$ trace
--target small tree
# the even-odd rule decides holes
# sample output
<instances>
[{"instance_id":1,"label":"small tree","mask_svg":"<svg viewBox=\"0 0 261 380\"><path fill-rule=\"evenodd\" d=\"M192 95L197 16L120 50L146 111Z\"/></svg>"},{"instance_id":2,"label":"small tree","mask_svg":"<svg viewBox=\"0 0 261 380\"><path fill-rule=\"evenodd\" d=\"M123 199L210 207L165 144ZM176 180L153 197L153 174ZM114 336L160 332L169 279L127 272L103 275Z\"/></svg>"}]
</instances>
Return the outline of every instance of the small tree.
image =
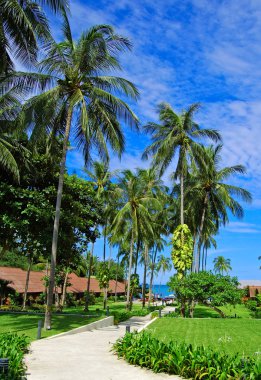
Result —
<instances>
[{"instance_id":1,"label":"small tree","mask_svg":"<svg viewBox=\"0 0 261 380\"><path fill-rule=\"evenodd\" d=\"M224 276L217 274L216 275L211 272L200 272L198 273L191 273L181 279L177 276L173 276L168 283L169 288L173 290L181 303L184 302L189 306L190 312L190 317L193 317L194 305L195 302L199 302L217 311L224 319L225 315L218 307L228 304L235 305L241 302L244 291L238 289L239 282L236 277Z\"/></svg>"}]
</instances>

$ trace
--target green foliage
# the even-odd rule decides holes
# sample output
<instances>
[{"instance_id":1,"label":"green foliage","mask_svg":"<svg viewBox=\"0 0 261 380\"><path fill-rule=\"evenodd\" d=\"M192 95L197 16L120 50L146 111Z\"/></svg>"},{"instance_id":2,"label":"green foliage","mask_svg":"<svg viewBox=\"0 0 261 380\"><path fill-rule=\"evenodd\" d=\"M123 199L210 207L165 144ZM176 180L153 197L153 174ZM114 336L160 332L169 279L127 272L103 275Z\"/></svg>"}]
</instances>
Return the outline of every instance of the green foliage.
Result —
<instances>
[{"instance_id":1,"label":"green foliage","mask_svg":"<svg viewBox=\"0 0 261 380\"><path fill-rule=\"evenodd\" d=\"M258 302L254 300L247 300L249 301L245 302L245 306L250 310L252 311L256 311L257 309Z\"/></svg>"},{"instance_id":2,"label":"green foliage","mask_svg":"<svg viewBox=\"0 0 261 380\"><path fill-rule=\"evenodd\" d=\"M11 301L11 306L18 306L20 301L20 295L19 293L15 291L16 292L10 293L9 292L10 303Z\"/></svg>"},{"instance_id":3,"label":"green foliage","mask_svg":"<svg viewBox=\"0 0 261 380\"><path fill-rule=\"evenodd\" d=\"M227 273L232 269L231 264L230 266L231 261L230 259L226 259L222 256L218 256L213 260L214 266L214 271L215 273L224 274L224 272Z\"/></svg>"},{"instance_id":4,"label":"green foliage","mask_svg":"<svg viewBox=\"0 0 261 380\"><path fill-rule=\"evenodd\" d=\"M238 281L236 277L217 275L210 272L201 272L197 273L191 273L181 279L173 275L168 283L169 288L174 291L179 301L185 301L189 303L197 301L211 307L215 307L229 304L234 305L239 304L244 293L244 291L238 289Z\"/></svg>"},{"instance_id":5,"label":"green foliage","mask_svg":"<svg viewBox=\"0 0 261 380\"><path fill-rule=\"evenodd\" d=\"M116 324L116 325L121 322L125 321L134 316L145 316L150 313L150 310L146 308L144 308L144 309L128 311L113 311L109 314L114 316L114 324Z\"/></svg>"},{"instance_id":6,"label":"green foliage","mask_svg":"<svg viewBox=\"0 0 261 380\"><path fill-rule=\"evenodd\" d=\"M13 252L5 251L2 255L1 261L6 265L20 266L25 270L29 264L18 255L34 255L35 263L42 256L47 256L51 250L51 246L53 219L56 195L56 186L57 178L51 170L49 174L42 171L42 175L33 179L29 178L33 173L27 172L24 167L24 172L21 177L21 183L18 185L10 182L4 177L0 184L0 201L1 205L0 218L0 243L3 247L12 248ZM58 264L67 266L70 264L73 268L73 264L77 265L80 259L80 255L90 240L95 240L97 233L92 227L100 221L100 205L95 198L95 193L90 182L81 179L74 175L72 176L66 175L64 183L63 204L64 208L61 217L59 235ZM42 156L38 158L38 166L44 159ZM47 168L51 166L51 162L48 162ZM17 256L17 265L15 263Z\"/></svg>"},{"instance_id":7,"label":"green foliage","mask_svg":"<svg viewBox=\"0 0 261 380\"><path fill-rule=\"evenodd\" d=\"M100 288L102 288L107 289L109 286L110 274L110 270L107 262L103 262L105 263L102 263L99 269L98 278Z\"/></svg>"},{"instance_id":8,"label":"green foliage","mask_svg":"<svg viewBox=\"0 0 261 380\"><path fill-rule=\"evenodd\" d=\"M6 251L3 256L4 257L0 257L0 266L13 267L20 268L24 270L26 270L28 266L28 259L23 255L16 249L17 250L10 251ZM0 249L1 251L1 247Z\"/></svg>"},{"instance_id":9,"label":"green foliage","mask_svg":"<svg viewBox=\"0 0 261 380\"><path fill-rule=\"evenodd\" d=\"M25 335L19 336L15 333L8 333L4 334L0 334L0 358L9 358L9 367L8 376L0 375L0 379L7 380L16 380L24 378L26 368L23 362L23 356L27 351L29 343L28 344L28 339Z\"/></svg>"},{"instance_id":10,"label":"green foliage","mask_svg":"<svg viewBox=\"0 0 261 380\"><path fill-rule=\"evenodd\" d=\"M186 271L190 269L192 264L193 250L193 239L190 231L187 225L183 224L178 226L174 232L172 239L172 249L171 254L174 267L177 271L178 278L180 279L185 275Z\"/></svg>"},{"instance_id":11,"label":"green foliage","mask_svg":"<svg viewBox=\"0 0 261 380\"><path fill-rule=\"evenodd\" d=\"M148 332L145 331L139 334L135 333L127 334L115 343L114 348L119 357L126 359L131 364L137 365L151 369L156 373L165 372L169 374L178 375L189 378L205 380L210 379L214 380L237 379L249 379L256 380L260 379L261 361L256 360L248 357L244 358L238 355L230 356L224 353L218 353L211 349L202 346L194 347L190 344L173 342L166 344L151 336Z\"/></svg>"}]
</instances>

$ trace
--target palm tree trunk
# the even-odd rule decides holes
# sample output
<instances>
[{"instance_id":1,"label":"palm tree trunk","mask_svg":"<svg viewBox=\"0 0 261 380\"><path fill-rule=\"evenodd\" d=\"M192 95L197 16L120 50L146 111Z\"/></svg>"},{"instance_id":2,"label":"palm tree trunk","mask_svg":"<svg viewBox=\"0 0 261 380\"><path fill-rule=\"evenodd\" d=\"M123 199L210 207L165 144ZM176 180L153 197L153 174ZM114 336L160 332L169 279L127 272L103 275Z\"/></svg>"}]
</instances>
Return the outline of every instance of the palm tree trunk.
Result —
<instances>
[{"instance_id":1,"label":"palm tree trunk","mask_svg":"<svg viewBox=\"0 0 261 380\"><path fill-rule=\"evenodd\" d=\"M60 308L62 312L63 307L64 307L66 295L67 285L69 273L69 272L68 268L65 273L65 276L63 286L62 295Z\"/></svg>"},{"instance_id":2,"label":"palm tree trunk","mask_svg":"<svg viewBox=\"0 0 261 380\"><path fill-rule=\"evenodd\" d=\"M148 255L148 247L149 246L145 245L144 252L144 274L143 279L142 296L142 307L145 307L145 303L146 283L147 267Z\"/></svg>"},{"instance_id":3,"label":"palm tree trunk","mask_svg":"<svg viewBox=\"0 0 261 380\"><path fill-rule=\"evenodd\" d=\"M205 305L209 307L218 313L222 318L226 318L226 314L220 309L215 306L213 306L210 304L206 302L204 302L204 306Z\"/></svg>"},{"instance_id":4,"label":"palm tree trunk","mask_svg":"<svg viewBox=\"0 0 261 380\"><path fill-rule=\"evenodd\" d=\"M92 247L90 252L89 265L88 277L87 284L87 289L85 301L85 306L84 311L88 311L89 309L90 291L90 287L91 271L93 259L94 246L94 242L92 242Z\"/></svg>"},{"instance_id":5,"label":"palm tree trunk","mask_svg":"<svg viewBox=\"0 0 261 380\"><path fill-rule=\"evenodd\" d=\"M201 266L201 270L204 271L204 265L205 257L206 249L203 245L202 254L202 259Z\"/></svg>"},{"instance_id":6,"label":"palm tree trunk","mask_svg":"<svg viewBox=\"0 0 261 380\"><path fill-rule=\"evenodd\" d=\"M53 301L53 297L55 281L56 257L57 253L58 237L60 217L63 187L66 159L71 124L73 108L69 107L67 116L65 132L63 144L63 150L62 157L60 165L60 170L58 186L57 194L55 215L53 232L52 245L51 257L50 274L47 301L44 326L47 330L51 329L51 317Z\"/></svg>"},{"instance_id":7,"label":"palm tree trunk","mask_svg":"<svg viewBox=\"0 0 261 380\"><path fill-rule=\"evenodd\" d=\"M202 238L201 240L204 224L206 211L207 207L208 199L208 194L207 192L204 199L202 215L201 220L200 226L198 239L197 254L196 259L195 272L198 273L200 268L200 256L201 242Z\"/></svg>"},{"instance_id":8,"label":"palm tree trunk","mask_svg":"<svg viewBox=\"0 0 261 380\"><path fill-rule=\"evenodd\" d=\"M132 231L131 241L130 248L129 266L128 275L127 293L127 298L126 309L129 310L130 310L130 292L131 280L132 262L133 255L134 237L134 228L133 226Z\"/></svg>"},{"instance_id":9,"label":"palm tree trunk","mask_svg":"<svg viewBox=\"0 0 261 380\"><path fill-rule=\"evenodd\" d=\"M184 223L184 178L183 169L180 176L180 188L181 204L180 213L181 213L180 215L181 225L185 224Z\"/></svg>"},{"instance_id":10,"label":"palm tree trunk","mask_svg":"<svg viewBox=\"0 0 261 380\"><path fill-rule=\"evenodd\" d=\"M104 230L104 235L103 250L103 262L105 262L106 256L106 241L107 235L106 237L107 229L107 220L105 221Z\"/></svg>"},{"instance_id":11,"label":"palm tree trunk","mask_svg":"<svg viewBox=\"0 0 261 380\"><path fill-rule=\"evenodd\" d=\"M196 256L195 254L196 246L197 232L195 232L193 238L193 254L191 268L191 272L194 272L195 268L195 256Z\"/></svg>"},{"instance_id":12,"label":"palm tree trunk","mask_svg":"<svg viewBox=\"0 0 261 380\"><path fill-rule=\"evenodd\" d=\"M25 287L25 291L23 297L23 303L22 310L25 310L27 298L28 289L29 285L30 274L32 262L32 258L30 255L29 260L29 262L27 271Z\"/></svg>"},{"instance_id":13,"label":"palm tree trunk","mask_svg":"<svg viewBox=\"0 0 261 380\"><path fill-rule=\"evenodd\" d=\"M155 249L155 252L152 258L152 264L150 280L149 291L149 296L148 305L149 307L151 303L152 293L153 280L154 274L155 265L157 253L157 249Z\"/></svg>"},{"instance_id":14,"label":"palm tree trunk","mask_svg":"<svg viewBox=\"0 0 261 380\"><path fill-rule=\"evenodd\" d=\"M206 272L207 258L207 249L206 247L205 258L204 269Z\"/></svg>"},{"instance_id":15,"label":"palm tree trunk","mask_svg":"<svg viewBox=\"0 0 261 380\"><path fill-rule=\"evenodd\" d=\"M115 303L117 300L117 291L118 277L119 261L119 255L118 253L117 266L116 274L115 285Z\"/></svg>"},{"instance_id":16,"label":"palm tree trunk","mask_svg":"<svg viewBox=\"0 0 261 380\"><path fill-rule=\"evenodd\" d=\"M138 258L140 246L140 240L138 237L137 242L136 252L135 259L135 265L134 272L135 276L137 274Z\"/></svg>"}]
</instances>

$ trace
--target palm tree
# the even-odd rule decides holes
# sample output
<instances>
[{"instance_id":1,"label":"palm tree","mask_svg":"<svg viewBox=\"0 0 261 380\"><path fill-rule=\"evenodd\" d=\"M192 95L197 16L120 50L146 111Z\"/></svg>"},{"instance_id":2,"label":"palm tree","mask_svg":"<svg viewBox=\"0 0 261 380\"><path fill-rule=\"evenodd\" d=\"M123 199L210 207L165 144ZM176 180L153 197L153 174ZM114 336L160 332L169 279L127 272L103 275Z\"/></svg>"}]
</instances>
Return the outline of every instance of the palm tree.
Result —
<instances>
[{"instance_id":1,"label":"palm tree","mask_svg":"<svg viewBox=\"0 0 261 380\"><path fill-rule=\"evenodd\" d=\"M164 256L165 255L160 255L158 259L157 268L158 266L158 271L162 273L161 274L160 286L161 288L162 279L164 275L167 271L170 271L172 267L171 260L171 259Z\"/></svg>"},{"instance_id":2,"label":"palm tree","mask_svg":"<svg viewBox=\"0 0 261 380\"><path fill-rule=\"evenodd\" d=\"M180 183L180 223L184 225L184 181L188 168L188 160L197 162L200 161L201 150L199 145L196 141L199 139L206 137L210 138L215 141L221 140L218 131L207 129L201 129L198 124L193 121L193 117L195 113L199 108L199 104L192 104L187 110L182 112L180 115L176 114L170 105L166 103L161 103L158 107L159 119L162 124L158 124L151 122L144 126L145 131L152 135L152 144L146 148L143 154L143 158L146 159L152 155L154 166L159 167L160 174L163 174L176 156L178 153L178 162L175 171L175 178L179 177Z\"/></svg>"},{"instance_id":3,"label":"palm tree","mask_svg":"<svg viewBox=\"0 0 261 380\"><path fill-rule=\"evenodd\" d=\"M90 178L95 188L98 200L102 201L104 212L103 214L104 220L103 224L102 222L104 240L103 249L103 260L105 263L106 253L106 248L107 228L108 220L110 215L113 210L115 203L117 199L117 187L111 186L111 179L115 176L117 172L116 170L111 172L109 170L109 162L104 163L104 162L95 161L92 166L93 170L92 172L85 169L85 173L86 172ZM112 205L112 201L113 203L113 208Z\"/></svg>"},{"instance_id":4,"label":"palm tree","mask_svg":"<svg viewBox=\"0 0 261 380\"><path fill-rule=\"evenodd\" d=\"M195 168L188 180L188 197L192 202L192 212L200 216L198 231L198 238L197 253L195 261L195 271L198 272L200 264L200 248L203 242L202 236L206 220L209 219L213 221L217 230L221 223L225 225L228 220L228 210L238 218L242 218L244 214L242 207L234 197L235 196L247 202L251 202L251 194L246 190L237 186L226 183L233 175L245 173L245 169L242 165L238 165L230 167L221 167L221 156L222 144L215 147L211 146L202 148L204 163L200 165L199 169Z\"/></svg>"},{"instance_id":5,"label":"palm tree","mask_svg":"<svg viewBox=\"0 0 261 380\"><path fill-rule=\"evenodd\" d=\"M130 225L130 231L131 235L130 240L129 267L128 272L127 301L126 308L130 310L130 287L134 245L137 240L139 233L146 231L146 235L153 235L153 219L150 211L151 209L158 210L161 208L161 204L155 197L144 190L145 186L139 175L133 173L129 170L125 170L123 173L123 178L120 179L119 186L122 191L121 204L119 211L117 213L115 218L112 223L111 229L113 236L114 234L122 236L125 229L126 223Z\"/></svg>"},{"instance_id":6,"label":"palm tree","mask_svg":"<svg viewBox=\"0 0 261 380\"><path fill-rule=\"evenodd\" d=\"M5 75L14 70L14 63L11 57L23 64L31 65L36 63L39 43L45 42L51 39L51 36L48 21L41 5L46 5L54 12L64 12L68 7L68 0L44 0L40 1L18 0L0 0L0 53L1 57L0 64L0 75L4 73Z\"/></svg>"},{"instance_id":7,"label":"palm tree","mask_svg":"<svg viewBox=\"0 0 261 380\"><path fill-rule=\"evenodd\" d=\"M230 259L226 259L222 256L217 256L213 261L214 265L214 269L215 273L218 273L223 275L224 272L228 273L232 269L231 264L230 266L231 261Z\"/></svg>"},{"instance_id":8,"label":"palm tree","mask_svg":"<svg viewBox=\"0 0 261 380\"><path fill-rule=\"evenodd\" d=\"M18 183L20 178L19 176L18 159L21 161L28 161L30 154L29 150L22 145L21 141L24 141L23 130L21 127L23 124L23 120L20 114L23 100L30 95L31 92L35 90L43 89L47 83L49 78L45 75L40 75L33 73L13 72L5 76L0 76L0 166L2 170L13 177Z\"/></svg>"},{"instance_id":9,"label":"palm tree","mask_svg":"<svg viewBox=\"0 0 261 380\"><path fill-rule=\"evenodd\" d=\"M39 134L46 130L50 134L62 133L63 139L63 150L61 162L54 223L49 286L45 322L45 327L49 329L51 325L51 308L53 301L54 278L62 195L66 158L71 127L74 126L74 137L78 148L83 150L86 165L90 164L92 149L95 149L95 153L108 158L107 144L120 155L124 148L124 139L119 120L124 119L125 123L131 126L137 126L137 119L126 103L115 95L119 94L136 99L138 95L136 87L130 82L121 77L107 76L100 75L103 71L107 72L115 68L121 68L117 57L120 52L131 47L127 39L115 34L112 27L105 25L96 26L83 33L77 42L73 41L70 26L65 15L63 29L65 41L60 43L53 42L49 47L47 56L42 62L40 66L52 76L56 85L49 90L30 99L25 105L25 119Z\"/></svg>"}]
</instances>

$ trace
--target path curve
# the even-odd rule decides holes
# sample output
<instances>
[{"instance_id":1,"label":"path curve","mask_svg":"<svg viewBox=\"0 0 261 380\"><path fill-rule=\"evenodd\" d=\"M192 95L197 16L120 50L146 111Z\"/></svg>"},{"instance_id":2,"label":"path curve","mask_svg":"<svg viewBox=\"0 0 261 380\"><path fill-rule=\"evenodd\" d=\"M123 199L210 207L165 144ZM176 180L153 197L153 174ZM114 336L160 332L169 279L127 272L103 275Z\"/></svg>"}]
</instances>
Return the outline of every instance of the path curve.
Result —
<instances>
[{"instance_id":1,"label":"path curve","mask_svg":"<svg viewBox=\"0 0 261 380\"><path fill-rule=\"evenodd\" d=\"M119 337L123 336L127 325L131 325L131 331L138 329L145 325L149 320L148 316L144 317L134 317L118 326L112 326L73 335L59 337L52 339L45 339L32 342L30 352L26 357L27 371L28 380L177 380L181 377L165 374L155 374L151 371L130 365L122 359L119 360L111 351L112 345Z\"/></svg>"}]
</instances>

